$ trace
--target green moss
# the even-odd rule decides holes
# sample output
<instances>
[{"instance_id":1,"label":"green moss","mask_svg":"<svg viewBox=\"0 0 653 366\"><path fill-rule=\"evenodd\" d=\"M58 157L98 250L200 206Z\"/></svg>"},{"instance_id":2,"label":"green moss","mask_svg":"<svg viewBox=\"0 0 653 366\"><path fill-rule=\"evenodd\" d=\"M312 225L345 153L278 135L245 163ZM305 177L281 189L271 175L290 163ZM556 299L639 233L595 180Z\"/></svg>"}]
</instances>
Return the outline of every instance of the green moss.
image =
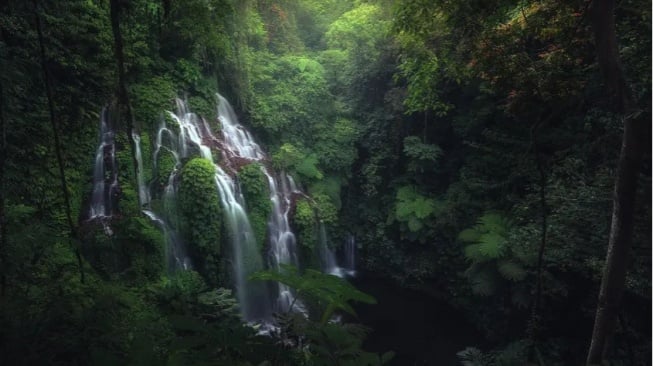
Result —
<instances>
[{"instance_id":1,"label":"green moss","mask_svg":"<svg viewBox=\"0 0 653 366\"><path fill-rule=\"evenodd\" d=\"M134 162L130 144L125 134L119 133L116 138L116 157L118 168L118 180L120 188L120 194L118 206L120 213L124 216L138 216L140 211L134 166Z\"/></svg>"},{"instance_id":2,"label":"green moss","mask_svg":"<svg viewBox=\"0 0 653 366\"><path fill-rule=\"evenodd\" d=\"M176 165L176 161L172 153L165 149L161 149L158 155L156 164L157 168L155 173L156 175L156 181L159 188L164 187L167 183L168 180L171 173L174 169Z\"/></svg>"},{"instance_id":3,"label":"green moss","mask_svg":"<svg viewBox=\"0 0 653 366\"><path fill-rule=\"evenodd\" d=\"M152 225L151 221L143 217L131 217L123 220L118 223L115 228L116 234L115 242L120 248L120 252L126 256L129 264L129 270L125 273L130 278L137 281L144 278L150 280L158 278L164 269L164 239L162 234L157 228Z\"/></svg>"},{"instance_id":4,"label":"green moss","mask_svg":"<svg viewBox=\"0 0 653 366\"><path fill-rule=\"evenodd\" d=\"M204 117L208 120L213 120L217 114L215 106L216 105L215 101L202 96L193 96L188 99L188 103L190 107L190 109L199 115Z\"/></svg>"},{"instance_id":5,"label":"green moss","mask_svg":"<svg viewBox=\"0 0 653 366\"><path fill-rule=\"evenodd\" d=\"M162 234L149 220L142 217L127 217L119 220L115 220L110 224L113 231L112 236L107 236L103 227L97 221L83 228L82 241L82 249L85 259L94 269L97 274L106 279L123 279L136 283L157 279L163 273L164 265L164 239Z\"/></svg>"},{"instance_id":6,"label":"green moss","mask_svg":"<svg viewBox=\"0 0 653 366\"><path fill-rule=\"evenodd\" d=\"M195 158L186 163L181 172L179 188L179 212L181 216L182 230L188 242L189 249L194 261L198 266L199 272L204 276L208 283L213 285L217 284L218 279L221 245L220 247L222 220L222 212L215 184L215 167L210 161L199 158Z\"/></svg>"},{"instance_id":7,"label":"green moss","mask_svg":"<svg viewBox=\"0 0 653 366\"><path fill-rule=\"evenodd\" d=\"M297 236L297 240L300 245L303 246L312 251L315 247L317 243L317 226L318 222L316 213L313 207L309 201L305 199L301 199L296 202L295 212L292 218L292 226Z\"/></svg>"},{"instance_id":8,"label":"green moss","mask_svg":"<svg viewBox=\"0 0 653 366\"><path fill-rule=\"evenodd\" d=\"M318 215L320 220L325 224L333 225L337 223L338 217L338 210L336 205L328 195L324 194L314 194L313 197L317 209Z\"/></svg>"},{"instance_id":9,"label":"green moss","mask_svg":"<svg viewBox=\"0 0 653 366\"><path fill-rule=\"evenodd\" d=\"M163 111L171 109L171 99L176 96L176 89L172 81L166 77L152 77L133 85L131 93L135 119L143 131L155 130L159 121L159 117Z\"/></svg>"},{"instance_id":10,"label":"green moss","mask_svg":"<svg viewBox=\"0 0 653 366\"><path fill-rule=\"evenodd\" d=\"M238 174L238 178L245 201L250 223L255 234L257 242L262 248L265 245L268 219L270 215L272 207L270 200L269 186L261 165L257 163L253 163L242 167Z\"/></svg>"}]
</instances>

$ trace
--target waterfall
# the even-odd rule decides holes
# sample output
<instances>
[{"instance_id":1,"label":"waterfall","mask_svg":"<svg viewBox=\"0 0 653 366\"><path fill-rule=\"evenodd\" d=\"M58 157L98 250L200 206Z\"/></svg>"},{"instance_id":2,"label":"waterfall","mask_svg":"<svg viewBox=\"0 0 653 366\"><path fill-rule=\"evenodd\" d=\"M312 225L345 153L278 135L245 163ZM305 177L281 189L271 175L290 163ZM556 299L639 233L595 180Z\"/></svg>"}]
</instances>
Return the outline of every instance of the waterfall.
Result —
<instances>
[{"instance_id":1,"label":"waterfall","mask_svg":"<svg viewBox=\"0 0 653 366\"><path fill-rule=\"evenodd\" d=\"M293 192L288 188L290 185L285 183L293 178L284 173L280 174L281 183L281 190L273 175L269 173L267 169L263 168L262 169L268 179L272 209L268 224L269 238L269 252L270 266L280 270L280 264L291 264L297 266L298 264L296 252L296 238L290 227L288 217L291 206L290 196ZM294 297L289 287L283 284L279 284L275 311L281 312L285 312L289 310ZM295 301L295 310L303 311L304 307L302 303Z\"/></svg>"},{"instance_id":2,"label":"waterfall","mask_svg":"<svg viewBox=\"0 0 653 366\"><path fill-rule=\"evenodd\" d=\"M233 109L227 100L218 94L218 120L221 125L221 133L215 137L206 121L190 111L186 103L180 99L176 100L176 112L166 112L173 123L161 122L152 144L153 171L168 176L159 178L151 183L152 188L162 184L161 190L151 191L146 183L140 134L132 131L132 138L135 144L135 155L139 203L143 212L164 234L167 266L170 271L192 269L187 249L180 231L181 225L177 211L178 185L182 162L196 155L211 162L215 169L215 189L205 193L218 195L229 240L227 248L230 255L231 276L245 321L269 321L273 311L284 312L291 310L306 313L305 306L295 296L290 288L282 284L275 287L274 301L270 301L268 288L263 282L248 282L248 275L266 268L281 269L282 263L299 266L296 238L289 225L289 215L296 195L305 195L297 186L291 176L284 172L277 173L264 163L270 160L247 130L238 121ZM264 258L261 253L262 242L258 244L245 209L244 198L238 183L234 178L237 165L247 162L261 162L261 169L267 179L270 195L271 212L268 218L267 252ZM114 132L109 128L108 110L102 111L100 144L96 154L94 174L94 187L90 213L90 218L111 216L111 199L115 194L118 186L115 153ZM319 229L318 252L324 272L343 276L344 270L337 266L335 255L329 247L324 225L320 224ZM174 164L172 171L161 172L171 167L158 166L163 153L172 157ZM212 148L221 150L223 159L220 166L214 161ZM353 248L347 260L347 270L353 270ZM161 204L154 205L153 197Z\"/></svg>"},{"instance_id":3,"label":"waterfall","mask_svg":"<svg viewBox=\"0 0 653 366\"><path fill-rule=\"evenodd\" d=\"M175 168L171 171L163 188L162 201L163 210L159 214L152 211L149 205L151 194L145 185L144 180L139 178L139 199L141 196L141 187L145 188L144 200L142 200L143 213L153 221L162 231L164 236L165 248L166 265L169 271L182 270L187 270L193 267L188 255L186 246L178 231L180 226L176 210L177 191L175 183L181 163L178 151L177 137L171 130L166 127L165 122L162 121L156 135L153 154L153 166L155 170L159 168L157 164L161 151L168 151L173 156L175 163ZM137 151L140 152L140 146L138 145ZM168 137L164 142L164 135ZM137 159L140 165L142 163ZM140 142L140 138L136 140Z\"/></svg>"},{"instance_id":4,"label":"waterfall","mask_svg":"<svg viewBox=\"0 0 653 366\"><path fill-rule=\"evenodd\" d=\"M346 237L343 249L344 268L347 270L347 275L351 276L355 276L356 271L355 260L356 244L354 235L350 234Z\"/></svg>"},{"instance_id":5,"label":"waterfall","mask_svg":"<svg viewBox=\"0 0 653 366\"><path fill-rule=\"evenodd\" d=\"M215 167L215 176L216 190L215 194L219 194L231 243L233 277L235 281L236 292L244 319L248 321L264 319L268 317L270 308L265 289L263 283L249 283L247 277L252 273L263 269L263 263L257 243L246 212L244 208L244 200L239 188L233 178L214 162L210 147L206 143L216 142L217 140L212 134L208 125L195 114L190 112L186 104L181 100L177 98L177 114L170 112L170 116L179 126L180 132L178 137L179 155L182 159L188 157L191 153L190 148L197 148L201 157L212 162ZM256 149L260 152L257 144Z\"/></svg>"},{"instance_id":6,"label":"waterfall","mask_svg":"<svg viewBox=\"0 0 653 366\"><path fill-rule=\"evenodd\" d=\"M132 138L134 141L135 146L136 170L138 190L139 203L141 207L148 205L150 200L149 193L145 183L145 179L143 169L143 161L141 147L141 140L140 135L133 131L132 132Z\"/></svg>"},{"instance_id":7,"label":"waterfall","mask_svg":"<svg viewBox=\"0 0 653 366\"><path fill-rule=\"evenodd\" d=\"M115 152L115 134L110 125L110 117L108 108L104 107L101 113L100 122L100 142L96 151L94 167L93 182L93 190L90 204L89 217L90 219L111 217L113 213L113 200L117 194L118 186L118 175Z\"/></svg>"},{"instance_id":8,"label":"waterfall","mask_svg":"<svg viewBox=\"0 0 653 366\"><path fill-rule=\"evenodd\" d=\"M296 250L296 240L289 223L289 213L291 206L291 195L299 192L292 177L283 172L277 176L263 165L262 170L267 178L270 192L270 198L272 209L268 222L269 244L268 263L271 268L280 269L280 264L287 264L298 265ZM218 94L218 118L221 124L225 148L231 156L256 161L266 160L267 157L248 131L240 124L230 104L225 98ZM291 289L283 284L279 284L274 306L276 311L281 312L288 311L294 299ZM293 310L305 312L303 304L299 301L294 301Z\"/></svg>"},{"instance_id":9,"label":"waterfall","mask_svg":"<svg viewBox=\"0 0 653 366\"><path fill-rule=\"evenodd\" d=\"M320 260L321 268L323 272L335 275L339 277L344 277L344 273L343 269L338 266L335 255L329 247L328 242L328 238L324 224L321 221L318 225L318 229L319 233L317 245L318 245L318 255Z\"/></svg>"}]
</instances>

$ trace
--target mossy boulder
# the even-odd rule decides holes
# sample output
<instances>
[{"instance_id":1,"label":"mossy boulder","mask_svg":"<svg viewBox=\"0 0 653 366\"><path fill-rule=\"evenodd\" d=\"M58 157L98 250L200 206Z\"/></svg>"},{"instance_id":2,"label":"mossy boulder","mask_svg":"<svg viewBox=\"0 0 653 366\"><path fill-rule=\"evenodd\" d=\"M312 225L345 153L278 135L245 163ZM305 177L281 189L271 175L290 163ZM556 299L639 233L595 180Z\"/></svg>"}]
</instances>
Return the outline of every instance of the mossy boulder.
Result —
<instances>
[{"instance_id":1,"label":"mossy boulder","mask_svg":"<svg viewBox=\"0 0 653 366\"><path fill-rule=\"evenodd\" d=\"M246 204L246 208L252 229L254 232L258 244L262 249L266 244L267 225L272 208L268 181L266 176L262 170L262 166L258 163L252 163L242 167L238 174L238 179Z\"/></svg>"},{"instance_id":2,"label":"mossy boulder","mask_svg":"<svg viewBox=\"0 0 653 366\"><path fill-rule=\"evenodd\" d=\"M179 186L179 212L181 219L182 231L187 242L190 254L199 271L210 285L218 284L218 275L220 271L222 227L222 210L215 180L215 167L210 161L200 158L194 158L186 163L181 172Z\"/></svg>"}]
</instances>

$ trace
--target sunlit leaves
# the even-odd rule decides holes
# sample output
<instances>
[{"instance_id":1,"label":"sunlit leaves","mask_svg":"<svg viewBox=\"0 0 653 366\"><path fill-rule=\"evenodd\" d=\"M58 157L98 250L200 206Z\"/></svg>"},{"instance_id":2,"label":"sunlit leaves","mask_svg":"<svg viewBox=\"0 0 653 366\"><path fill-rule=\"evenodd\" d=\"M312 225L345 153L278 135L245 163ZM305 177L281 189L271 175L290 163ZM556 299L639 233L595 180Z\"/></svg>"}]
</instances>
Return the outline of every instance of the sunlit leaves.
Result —
<instances>
[{"instance_id":1,"label":"sunlit leaves","mask_svg":"<svg viewBox=\"0 0 653 366\"><path fill-rule=\"evenodd\" d=\"M382 12L379 6L367 3L363 4L344 14L338 19L330 25L329 29L325 35L329 48L338 48L353 51L357 49L361 50L374 50L376 40L383 36L387 31L388 22L382 18ZM374 54L369 56L373 58Z\"/></svg>"}]
</instances>

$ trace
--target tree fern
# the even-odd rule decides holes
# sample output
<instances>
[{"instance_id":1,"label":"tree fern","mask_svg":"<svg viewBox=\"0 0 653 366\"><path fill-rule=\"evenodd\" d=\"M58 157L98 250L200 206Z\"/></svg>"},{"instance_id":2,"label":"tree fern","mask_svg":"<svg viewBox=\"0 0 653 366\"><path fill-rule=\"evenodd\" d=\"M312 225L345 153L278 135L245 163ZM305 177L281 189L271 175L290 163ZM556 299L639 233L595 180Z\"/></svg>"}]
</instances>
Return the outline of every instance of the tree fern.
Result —
<instances>
[{"instance_id":1,"label":"tree fern","mask_svg":"<svg viewBox=\"0 0 653 366\"><path fill-rule=\"evenodd\" d=\"M486 356L480 349L473 347L467 347L462 351L458 352L457 355L461 362L462 366L485 366L489 364L486 361Z\"/></svg>"},{"instance_id":2,"label":"tree fern","mask_svg":"<svg viewBox=\"0 0 653 366\"><path fill-rule=\"evenodd\" d=\"M504 254L506 247L505 237L497 232L489 232L480 236L478 242L480 246L480 250L483 255L488 259L496 259L500 258Z\"/></svg>"},{"instance_id":3,"label":"tree fern","mask_svg":"<svg viewBox=\"0 0 653 366\"><path fill-rule=\"evenodd\" d=\"M458 236L459 240L468 243L472 243L465 248L465 254L468 259L474 261L486 261L500 258L505 254L507 247L507 236L511 225L508 219L499 214L493 213L488 213L479 218L476 225L460 232Z\"/></svg>"},{"instance_id":4,"label":"tree fern","mask_svg":"<svg viewBox=\"0 0 653 366\"><path fill-rule=\"evenodd\" d=\"M497 213L486 213L479 218L474 226L459 233L458 238L461 242L468 244L464 247L465 258L471 262L470 267L465 271L465 275L468 279L473 293L482 296L489 296L495 293L502 280L508 281L512 283L518 283L526 278L527 272L520 260L514 256L508 239L513 223L506 217ZM520 306L528 302L528 292L521 291L514 299L514 303Z\"/></svg>"},{"instance_id":5,"label":"tree fern","mask_svg":"<svg viewBox=\"0 0 653 366\"><path fill-rule=\"evenodd\" d=\"M513 261L509 260L500 260L497 264L497 268L502 277L508 280L513 281L519 281L523 280L526 276L526 272L523 267L519 264Z\"/></svg>"},{"instance_id":6,"label":"tree fern","mask_svg":"<svg viewBox=\"0 0 653 366\"><path fill-rule=\"evenodd\" d=\"M411 185L399 188L396 194L395 212L395 216L398 220L406 223L410 232L417 232L423 228L425 220L437 213L442 206L440 202L422 195L416 191L416 187Z\"/></svg>"}]
</instances>

